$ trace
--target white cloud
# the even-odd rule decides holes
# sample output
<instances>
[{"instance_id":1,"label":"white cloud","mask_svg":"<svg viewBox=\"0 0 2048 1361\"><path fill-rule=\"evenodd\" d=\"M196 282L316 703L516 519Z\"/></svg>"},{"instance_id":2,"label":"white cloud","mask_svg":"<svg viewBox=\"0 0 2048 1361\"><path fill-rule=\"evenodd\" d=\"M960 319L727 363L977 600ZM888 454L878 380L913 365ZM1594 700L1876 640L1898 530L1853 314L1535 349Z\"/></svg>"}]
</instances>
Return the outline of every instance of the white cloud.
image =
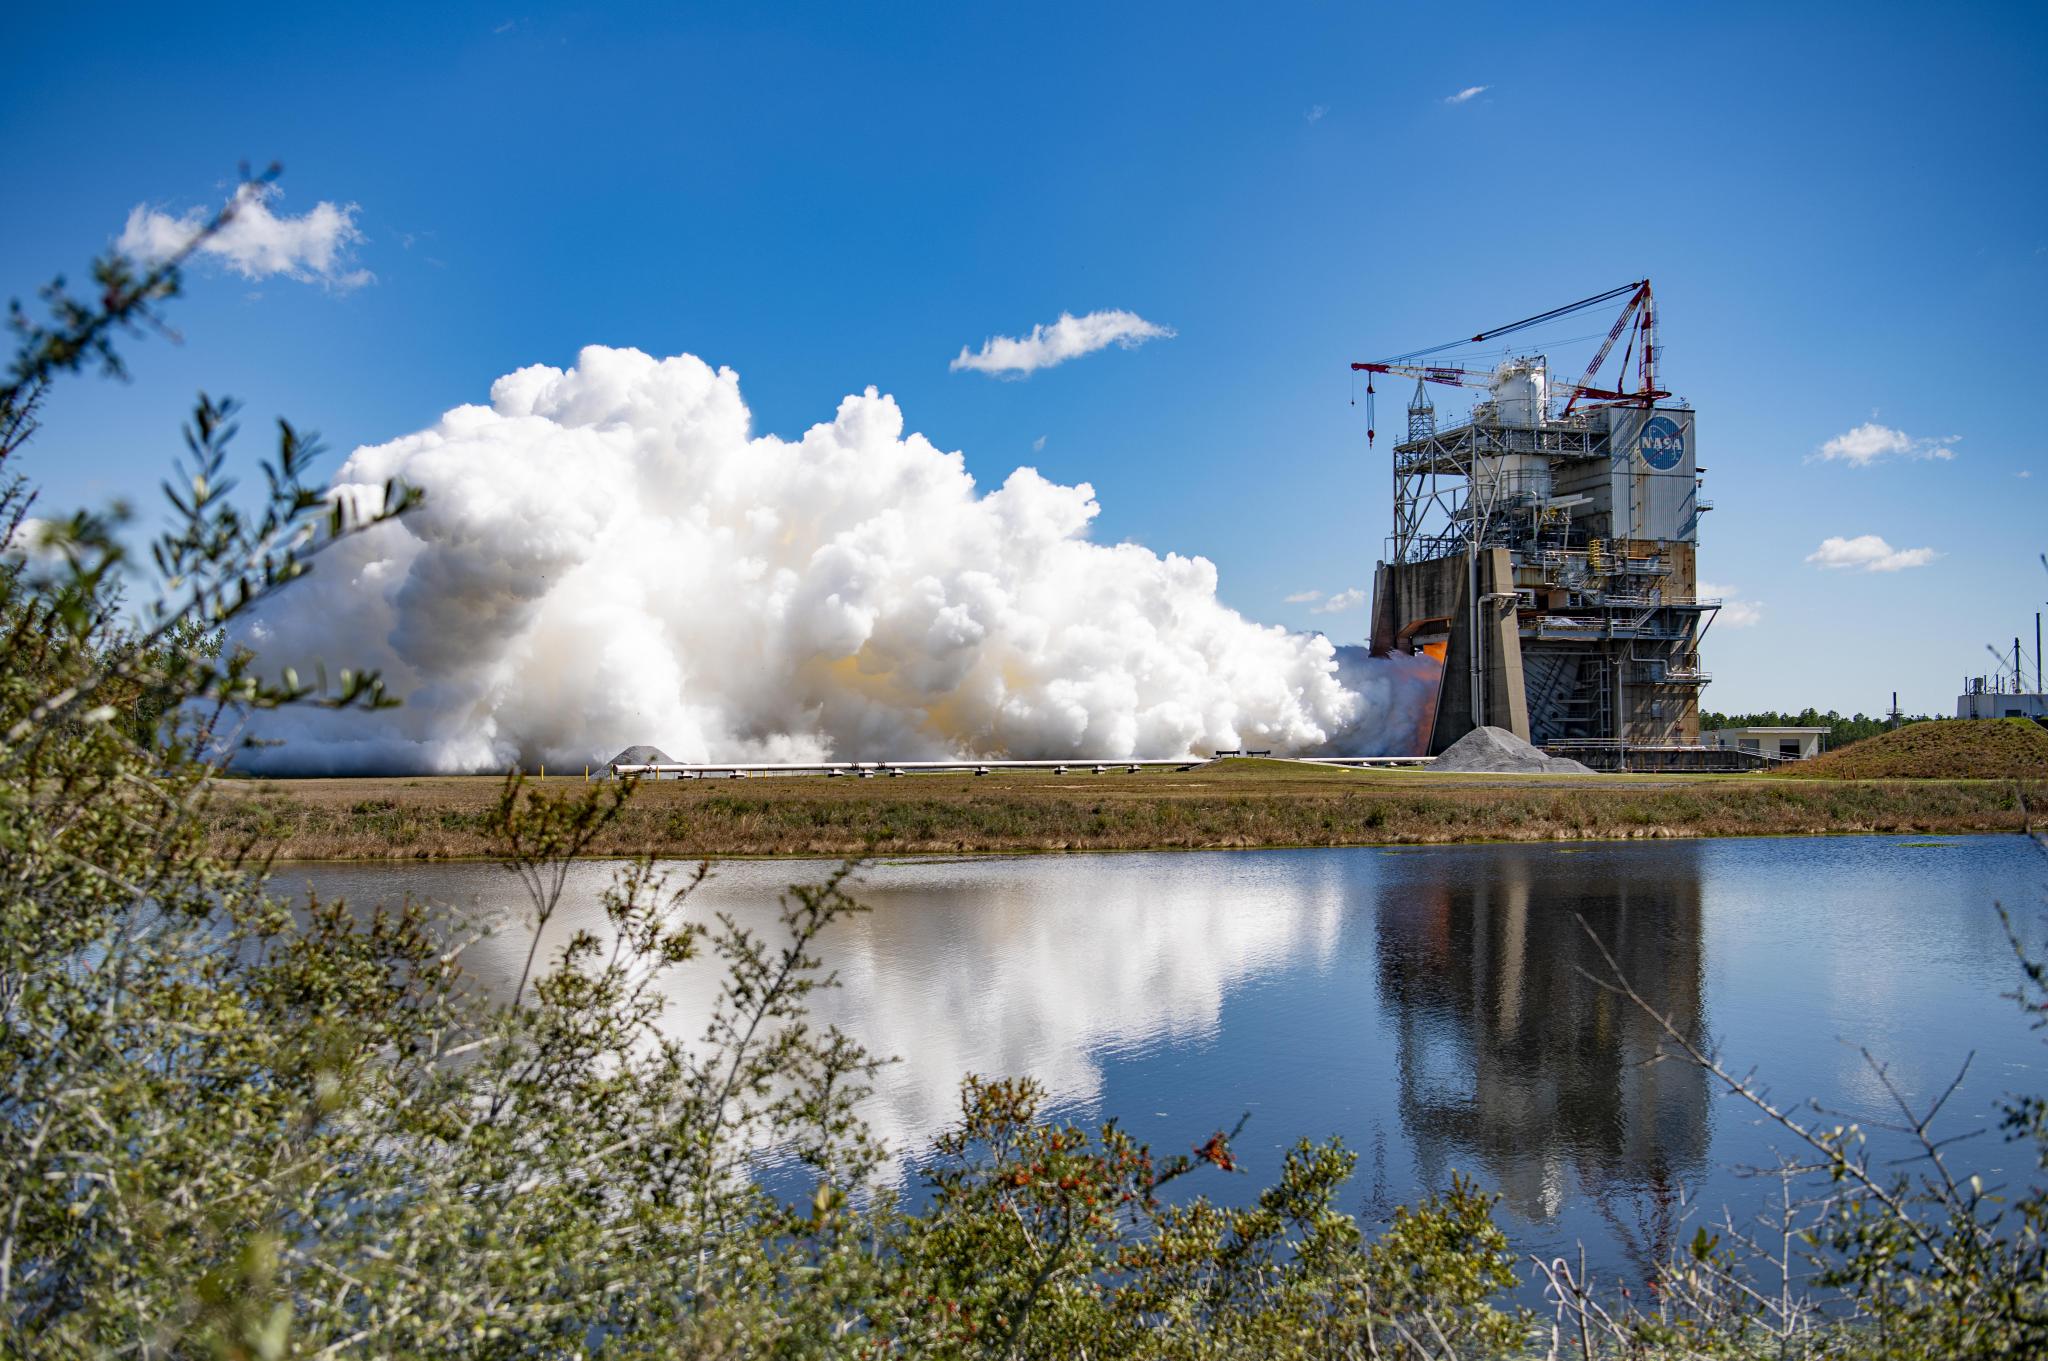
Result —
<instances>
[{"instance_id":1,"label":"white cloud","mask_svg":"<svg viewBox=\"0 0 2048 1361\"><path fill-rule=\"evenodd\" d=\"M1304 118L1310 123L1316 123L1326 116L1328 109L1326 105L1319 103L1310 107L1305 113Z\"/></svg>"},{"instance_id":2,"label":"white cloud","mask_svg":"<svg viewBox=\"0 0 2048 1361\"><path fill-rule=\"evenodd\" d=\"M1013 374L1022 376L1096 351L1113 344L1129 349L1151 339L1175 337L1174 329L1147 321L1133 312L1107 309L1077 317L1064 312L1051 326L1037 325L1023 338L996 336L988 338L977 353L964 347L950 365L950 371L973 370L998 376Z\"/></svg>"},{"instance_id":3,"label":"white cloud","mask_svg":"<svg viewBox=\"0 0 2048 1361\"><path fill-rule=\"evenodd\" d=\"M359 206L322 201L297 217L273 213L271 203L280 193L273 187L247 186L237 191L235 212L227 224L199 247L197 255L215 260L252 281L279 274L345 291L374 281L371 272L354 266L354 247L364 239L355 221ZM166 259L184 248L203 228L211 213L197 207L178 217L140 203L132 209L116 245L121 252L144 263Z\"/></svg>"},{"instance_id":4,"label":"white cloud","mask_svg":"<svg viewBox=\"0 0 2048 1361\"><path fill-rule=\"evenodd\" d=\"M1883 538L1873 533L1849 538L1836 536L1825 539L1815 552L1807 556L1806 561L1827 569L1858 569L1871 572L1888 572L1927 565L1941 555L1932 548L1895 549Z\"/></svg>"},{"instance_id":5,"label":"white cloud","mask_svg":"<svg viewBox=\"0 0 2048 1361\"><path fill-rule=\"evenodd\" d=\"M1900 430L1884 426L1872 420L1825 441L1815 456L1824 461L1839 461L1862 467L1893 457L1933 460L1951 460L1954 456L1953 446L1961 437L1952 435L1939 439L1917 439Z\"/></svg>"},{"instance_id":6,"label":"white cloud","mask_svg":"<svg viewBox=\"0 0 2048 1361\"><path fill-rule=\"evenodd\" d=\"M1452 105L1459 105L1470 101L1490 88L1488 85L1477 85L1465 88L1456 93L1446 97L1444 103Z\"/></svg>"},{"instance_id":7,"label":"white cloud","mask_svg":"<svg viewBox=\"0 0 2048 1361\"><path fill-rule=\"evenodd\" d=\"M2031 470L2021 470L2014 475L2018 478L2026 479L2031 477Z\"/></svg>"},{"instance_id":8,"label":"white cloud","mask_svg":"<svg viewBox=\"0 0 2048 1361\"><path fill-rule=\"evenodd\" d=\"M1328 614L1344 612L1361 607L1366 601L1366 592L1361 588L1351 588L1331 595L1321 603L1312 607L1311 613Z\"/></svg>"},{"instance_id":9,"label":"white cloud","mask_svg":"<svg viewBox=\"0 0 2048 1361\"><path fill-rule=\"evenodd\" d=\"M34 517L23 517L0 545L0 560L10 559L38 566L51 566L63 560L63 536L58 525L50 521Z\"/></svg>"},{"instance_id":10,"label":"white cloud","mask_svg":"<svg viewBox=\"0 0 2048 1361\"><path fill-rule=\"evenodd\" d=\"M1046 436L1042 435L1032 441L1032 448L1034 452L1042 452L1046 444Z\"/></svg>"},{"instance_id":11,"label":"white cloud","mask_svg":"<svg viewBox=\"0 0 2048 1361\"><path fill-rule=\"evenodd\" d=\"M1319 590L1311 589L1287 595L1283 599L1284 603L1295 604L1314 602L1321 599L1323 593Z\"/></svg>"},{"instance_id":12,"label":"white cloud","mask_svg":"<svg viewBox=\"0 0 2048 1361\"><path fill-rule=\"evenodd\" d=\"M1740 587L1701 581L1697 584L1697 596L1703 599L1720 599L1722 603L1716 618L1717 622L1725 627L1744 628L1760 623L1764 614L1762 602L1740 598Z\"/></svg>"}]
</instances>

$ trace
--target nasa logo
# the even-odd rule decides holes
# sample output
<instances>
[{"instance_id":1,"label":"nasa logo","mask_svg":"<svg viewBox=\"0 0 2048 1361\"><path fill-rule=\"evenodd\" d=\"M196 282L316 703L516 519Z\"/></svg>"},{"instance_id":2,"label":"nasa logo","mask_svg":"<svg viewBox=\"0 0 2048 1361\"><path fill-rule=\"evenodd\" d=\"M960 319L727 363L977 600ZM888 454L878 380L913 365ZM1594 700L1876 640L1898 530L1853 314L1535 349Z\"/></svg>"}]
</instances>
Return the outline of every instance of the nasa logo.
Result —
<instances>
[{"instance_id":1,"label":"nasa logo","mask_svg":"<svg viewBox=\"0 0 2048 1361\"><path fill-rule=\"evenodd\" d=\"M1683 457L1684 445L1682 433L1678 425L1668 418L1658 416L1650 419L1644 427L1638 441L1638 451L1644 462L1654 469L1668 471L1676 467Z\"/></svg>"}]
</instances>

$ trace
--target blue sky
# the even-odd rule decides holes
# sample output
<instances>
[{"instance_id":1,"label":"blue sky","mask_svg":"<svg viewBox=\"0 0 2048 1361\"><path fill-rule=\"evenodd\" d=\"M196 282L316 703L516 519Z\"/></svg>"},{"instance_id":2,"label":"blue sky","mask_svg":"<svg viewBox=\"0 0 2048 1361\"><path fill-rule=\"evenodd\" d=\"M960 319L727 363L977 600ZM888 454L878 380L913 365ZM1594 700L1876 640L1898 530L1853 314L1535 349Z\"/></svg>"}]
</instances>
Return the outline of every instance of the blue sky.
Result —
<instances>
[{"instance_id":1,"label":"blue sky","mask_svg":"<svg viewBox=\"0 0 2048 1361\"><path fill-rule=\"evenodd\" d=\"M242 397L254 432L275 413L322 432L335 453L419 428L519 365L569 363L587 342L696 354L737 369L760 428L793 435L872 383L991 487L1020 462L1098 490L1097 537L1211 557L1227 601L1254 617L1359 640L1366 612L1319 614L1285 596L1366 586L1389 525L1385 440L1370 459L1345 365L1439 341L1647 275L1658 290L1668 384L1696 405L1709 498L1700 574L1754 607L1709 634L1710 707L1908 708L1950 710L1960 675L1981 670L2048 599L2048 457L2039 434L2035 335L2048 291L2048 179L2040 171L2048 12L2034 6L1458 6L616 6L581 10L364 4L314 11L285 6L41 10L15 20L0 102L14 185L0 231L0 288L22 297L114 240L137 204L176 214L217 201L238 160L285 163L281 216L352 204L359 286L201 266L172 314L183 343L137 342L131 384L78 379L58 393L25 466L53 505L151 496L195 389ZM1101 309L1125 309L1175 333L1131 349L1110 347L1013 382L948 367L963 346ZM1876 535L1905 567L1826 569L1809 560L1825 541ZM1865 463L1817 457L1829 441L1870 423L1859 448L1893 449Z\"/></svg>"}]
</instances>

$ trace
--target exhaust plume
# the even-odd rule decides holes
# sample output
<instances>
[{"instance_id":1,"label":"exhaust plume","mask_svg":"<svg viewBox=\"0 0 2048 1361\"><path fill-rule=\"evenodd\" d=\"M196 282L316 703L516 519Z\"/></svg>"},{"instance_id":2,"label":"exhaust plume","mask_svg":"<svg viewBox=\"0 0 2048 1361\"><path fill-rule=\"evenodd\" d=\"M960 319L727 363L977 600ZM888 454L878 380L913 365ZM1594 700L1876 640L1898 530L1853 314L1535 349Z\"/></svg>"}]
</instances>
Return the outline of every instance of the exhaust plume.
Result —
<instances>
[{"instance_id":1,"label":"exhaust plume","mask_svg":"<svg viewBox=\"0 0 2048 1361\"><path fill-rule=\"evenodd\" d=\"M652 743L681 761L1182 756L1250 746L1286 753L1370 754L1407 748L1436 672L1426 658L1367 659L1361 650L1251 622L1216 599L1217 571L1209 560L1085 538L1098 509L1090 485L1062 486L1020 467L995 491L979 493L961 458L909 433L895 400L870 388L794 441L753 433L735 372L695 358L589 346L569 371L534 365L497 380L488 406L457 406L427 430L352 453L331 491L372 507L390 478L425 490L422 509L335 546L308 578L257 615L238 637L269 671L377 667L404 707L372 714L282 711L257 716L252 735L283 744L249 749L237 764L266 773L451 773L600 763L627 744Z\"/></svg>"}]
</instances>

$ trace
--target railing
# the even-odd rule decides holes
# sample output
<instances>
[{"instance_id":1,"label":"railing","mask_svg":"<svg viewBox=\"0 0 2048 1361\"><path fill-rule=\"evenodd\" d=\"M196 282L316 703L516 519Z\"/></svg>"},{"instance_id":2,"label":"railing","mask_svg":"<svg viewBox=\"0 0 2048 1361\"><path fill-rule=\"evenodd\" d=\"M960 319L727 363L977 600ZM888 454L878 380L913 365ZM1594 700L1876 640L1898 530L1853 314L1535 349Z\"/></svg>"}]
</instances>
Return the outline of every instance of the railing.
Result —
<instances>
[{"instance_id":1,"label":"railing","mask_svg":"<svg viewBox=\"0 0 2048 1361\"><path fill-rule=\"evenodd\" d=\"M1541 615L1536 621L1535 628L1539 637L1549 634L1574 637L1591 635L1606 636L1612 623L1604 617L1579 617L1554 615Z\"/></svg>"},{"instance_id":2,"label":"railing","mask_svg":"<svg viewBox=\"0 0 2048 1361\"><path fill-rule=\"evenodd\" d=\"M1652 661L1637 663L1643 666L1647 676L1638 683L1678 685L1705 685L1712 681L1712 673L1701 668L1677 666L1661 666Z\"/></svg>"}]
</instances>

